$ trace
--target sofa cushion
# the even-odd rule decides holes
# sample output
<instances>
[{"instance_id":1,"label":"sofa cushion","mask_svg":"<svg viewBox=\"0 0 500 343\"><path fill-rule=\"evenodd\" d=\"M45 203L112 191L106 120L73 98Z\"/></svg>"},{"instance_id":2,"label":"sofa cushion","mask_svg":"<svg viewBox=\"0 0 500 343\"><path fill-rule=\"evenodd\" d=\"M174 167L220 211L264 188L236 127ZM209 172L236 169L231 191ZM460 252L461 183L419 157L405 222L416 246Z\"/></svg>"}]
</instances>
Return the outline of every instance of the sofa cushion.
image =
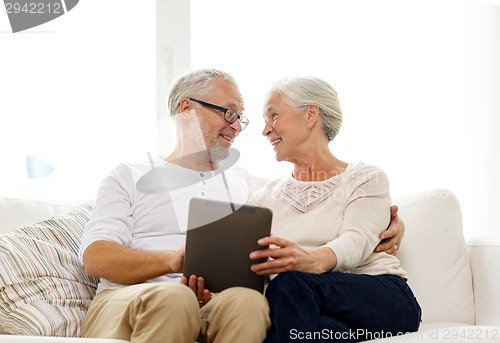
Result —
<instances>
[{"instance_id":1,"label":"sofa cushion","mask_svg":"<svg viewBox=\"0 0 500 343\"><path fill-rule=\"evenodd\" d=\"M45 201L36 199L16 198L2 197L0 200L0 234L7 233L12 230L39 221L44 220L53 216L64 213L76 206L77 204L69 202L57 201Z\"/></svg>"},{"instance_id":2,"label":"sofa cushion","mask_svg":"<svg viewBox=\"0 0 500 343\"><path fill-rule=\"evenodd\" d=\"M453 322L469 324L474 324L474 301L471 272L466 244L463 236L461 211L459 203L454 194L446 190L434 190L417 194L402 198L396 198L395 202L400 208L399 213L405 224L406 230L398 256L404 269L408 272L409 283L422 308L422 319L424 323L441 322Z\"/></svg>"},{"instance_id":3,"label":"sofa cushion","mask_svg":"<svg viewBox=\"0 0 500 343\"><path fill-rule=\"evenodd\" d=\"M0 321L8 333L28 335L63 336L80 336L80 324L96 290L98 279L87 276L77 256L82 233L92 207L92 203L87 203L72 209L65 214L21 228L0 236L0 284Z\"/></svg>"}]
</instances>

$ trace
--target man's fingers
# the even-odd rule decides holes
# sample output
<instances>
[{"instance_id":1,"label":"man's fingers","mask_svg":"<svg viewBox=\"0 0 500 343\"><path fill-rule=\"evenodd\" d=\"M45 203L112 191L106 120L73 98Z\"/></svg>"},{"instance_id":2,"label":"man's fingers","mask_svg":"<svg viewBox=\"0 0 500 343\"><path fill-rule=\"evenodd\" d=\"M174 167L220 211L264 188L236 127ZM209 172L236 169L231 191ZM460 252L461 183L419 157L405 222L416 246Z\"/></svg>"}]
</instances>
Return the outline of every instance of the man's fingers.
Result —
<instances>
[{"instance_id":1,"label":"man's fingers","mask_svg":"<svg viewBox=\"0 0 500 343\"><path fill-rule=\"evenodd\" d=\"M397 216L398 210L398 206L396 205L392 205L390 209L391 215L391 219Z\"/></svg>"},{"instance_id":2,"label":"man's fingers","mask_svg":"<svg viewBox=\"0 0 500 343\"><path fill-rule=\"evenodd\" d=\"M212 295L210 291L206 289L205 289L203 293L203 298L205 303L206 303L211 300Z\"/></svg>"},{"instance_id":3,"label":"man's fingers","mask_svg":"<svg viewBox=\"0 0 500 343\"><path fill-rule=\"evenodd\" d=\"M201 277L199 277L197 281L197 293L198 299L204 300L203 299L204 281Z\"/></svg>"},{"instance_id":4,"label":"man's fingers","mask_svg":"<svg viewBox=\"0 0 500 343\"><path fill-rule=\"evenodd\" d=\"M198 291L197 293L198 285L198 277L196 275L192 275L189 277L189 281L188 285L190 289L191 288L196 295L198 296Z\"/></svg>"},{"instance_id":5,"label":"man's fingers","mask_svg":"<svg viewBox=\"0 0 500 343\"><path fill-rule=\"evenodd\" d=\"M397 237L395 236L381 242L376 248L375 251L378 252L386 252L391 254L395 254L398 249L399 251L400 246L400 242L399 242Z\"/></svg>"}]
</instances>

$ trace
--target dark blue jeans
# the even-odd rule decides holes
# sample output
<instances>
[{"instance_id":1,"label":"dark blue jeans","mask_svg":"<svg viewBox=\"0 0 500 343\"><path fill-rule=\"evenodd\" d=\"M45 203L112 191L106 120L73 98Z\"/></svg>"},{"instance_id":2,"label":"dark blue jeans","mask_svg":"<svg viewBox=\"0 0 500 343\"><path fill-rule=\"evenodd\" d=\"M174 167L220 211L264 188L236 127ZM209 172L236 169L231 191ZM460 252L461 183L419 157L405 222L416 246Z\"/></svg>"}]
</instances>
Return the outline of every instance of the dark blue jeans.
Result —
<instances>
[{"instance_id":1,"label":"dark blue jeans","mask_svg":"<svg viewBox=\"0 0 500 343\"><path fill-rule=\"evenodd\" d=\"M405 280L397 276L386 275L376 276L331 272L318 275L299 272L286 272L280 274L270 282L266 294L270 306L271 328L264 343L305 342L355 342L378 338L388 337L418 330L421 318L421 308Z\"/></svg>"}]
</instances>

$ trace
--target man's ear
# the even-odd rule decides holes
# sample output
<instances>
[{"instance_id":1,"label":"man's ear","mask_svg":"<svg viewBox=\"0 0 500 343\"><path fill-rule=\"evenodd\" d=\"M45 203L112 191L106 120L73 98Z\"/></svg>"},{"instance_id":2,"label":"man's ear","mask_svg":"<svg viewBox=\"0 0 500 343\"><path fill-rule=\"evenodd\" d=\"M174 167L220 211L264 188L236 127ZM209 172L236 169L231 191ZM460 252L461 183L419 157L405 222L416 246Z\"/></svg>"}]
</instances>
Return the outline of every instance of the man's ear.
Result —
<instances>
[{"instance_id":1,"label":"man's ear","mask_svg":"<svg viewBox=\"0 0 500 343\"><path fill-rule=\"evenodd\" d=\"M308 127L310 128L314 127L314 126L319 120L320 115L318 106L314 104L311 104L310 106L309 104L306 110L307 119Z\"/></svg>"},{"instance_id":2,"label":"man's ear","mask_svg":"<svg viewBox=\"0 0 500 343\"><path fill-rule=\"evenodd\" d=\"M179 113L183 119L188 120L190 119L191 113L194 109L192 105L192 102L187 98L183 98L180 103L179 106Z\"/></svg>"}]
</instances>

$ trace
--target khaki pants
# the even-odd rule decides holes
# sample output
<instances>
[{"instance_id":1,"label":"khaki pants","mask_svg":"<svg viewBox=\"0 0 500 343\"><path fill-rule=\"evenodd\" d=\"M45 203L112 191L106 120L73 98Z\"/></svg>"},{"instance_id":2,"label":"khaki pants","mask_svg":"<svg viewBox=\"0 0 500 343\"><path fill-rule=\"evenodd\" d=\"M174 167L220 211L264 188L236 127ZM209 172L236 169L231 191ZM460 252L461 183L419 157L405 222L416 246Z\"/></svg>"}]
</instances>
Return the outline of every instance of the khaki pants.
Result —
<instances>
[{"instance_id":1,"label":"khaki pants","mask_svg":"<svg viewBox=\"0 0 500 343\"><path fill-rule=\"evenodd\" d=\"M82 330L82 337L111 338L129 340L135 343L178 343L187 342L191 343L197 340L204 342L224 343L231 342L262 342L270 325L268 303L263 295L251 289L236 287L227 289L216 295L204 306L200 309L197 299L193 291L185 285L174 283L144 283L125 287L121 289L104 291L95 296L83 323Z\"/></svg>"}]
</instances>

